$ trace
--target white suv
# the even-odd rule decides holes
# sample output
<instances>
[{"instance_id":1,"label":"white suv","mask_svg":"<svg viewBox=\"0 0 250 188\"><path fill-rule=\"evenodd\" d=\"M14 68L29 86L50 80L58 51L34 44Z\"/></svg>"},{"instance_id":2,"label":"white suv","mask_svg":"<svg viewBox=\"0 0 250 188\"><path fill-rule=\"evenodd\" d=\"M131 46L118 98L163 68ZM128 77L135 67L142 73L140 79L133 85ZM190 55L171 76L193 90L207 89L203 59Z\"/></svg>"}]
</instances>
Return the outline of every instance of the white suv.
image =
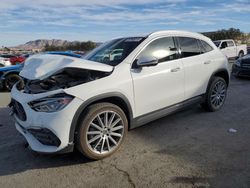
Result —
<instances>
[{"instance_id":1,"label":"white suv","mask_svg":"<svg viewBox=\"0 0 250 188\"><path fill-rule=\"evenodd\" d=\"M137 37L121 38L105 43L91 52L83 58L43 54L33 56L26 61L23 69L20 74L25 80L25 86L19 90L16 86L11 90L12 100L10 105L13 110L16 128L26 139L33 150L44 153L67 152L72 151L75 146L86 156L92 159L101 159L110 155L118 149L126 136L128 130L139 126L195 103L200 103L207 111L215 111L220 109L225 102L229 78L228 63L227 59L217 48L210 39L200 34L181 31L159 31L144 37ZM111 59L100 58L101 55L106 56L108 51L112 52L118 48L123 54Z\"/></svg>"}]
</instances>

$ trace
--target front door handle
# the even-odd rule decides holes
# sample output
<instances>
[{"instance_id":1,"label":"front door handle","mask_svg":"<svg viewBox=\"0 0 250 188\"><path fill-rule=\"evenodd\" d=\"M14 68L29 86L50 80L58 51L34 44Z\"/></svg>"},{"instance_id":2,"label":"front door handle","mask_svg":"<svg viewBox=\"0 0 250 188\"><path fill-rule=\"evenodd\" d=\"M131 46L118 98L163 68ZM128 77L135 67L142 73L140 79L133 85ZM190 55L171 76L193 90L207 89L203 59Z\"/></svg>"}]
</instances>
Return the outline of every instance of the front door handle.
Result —
<instances>
[{"instance_id":1,"label":"front door handle","mask_svg":"<svg viewBox=\"0 0 250 188\"><path fill-rule=\"evenodd\" d=\"M170 70L172 71L170 72L177 72L181 70L181 69L182 68L178 67Z\"/></svg>"},{"instance_id":2,"label":"front door handle","mask_svg":"<svg viewBox=\"0 0 250 188\"><path fill-rule=\"evenodd\" d=\"M204 64L210 64L211 62L211 60L207 61L205 61Z\"/></svg>"}]
</instances>

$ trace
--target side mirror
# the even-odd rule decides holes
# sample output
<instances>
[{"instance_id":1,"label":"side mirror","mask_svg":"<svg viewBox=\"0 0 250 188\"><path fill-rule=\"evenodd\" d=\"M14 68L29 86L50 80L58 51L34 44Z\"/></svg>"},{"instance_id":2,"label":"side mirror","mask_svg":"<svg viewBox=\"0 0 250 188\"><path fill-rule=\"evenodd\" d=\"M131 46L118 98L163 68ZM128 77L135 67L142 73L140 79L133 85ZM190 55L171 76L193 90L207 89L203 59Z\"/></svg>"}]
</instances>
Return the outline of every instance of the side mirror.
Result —
<instances>
[{"instance_id":1,"label":"side mirror","mask_svg":"<svg viewBox=\"0 0 250 188\"><path fill-rule=\"evenodd\" d=\"M145 56L143 57L144 56L140 57L137 61L137 66L140 67L155 66L158 64L158 59L156 57L150 56Z\"/></svg>"}]
</instances>

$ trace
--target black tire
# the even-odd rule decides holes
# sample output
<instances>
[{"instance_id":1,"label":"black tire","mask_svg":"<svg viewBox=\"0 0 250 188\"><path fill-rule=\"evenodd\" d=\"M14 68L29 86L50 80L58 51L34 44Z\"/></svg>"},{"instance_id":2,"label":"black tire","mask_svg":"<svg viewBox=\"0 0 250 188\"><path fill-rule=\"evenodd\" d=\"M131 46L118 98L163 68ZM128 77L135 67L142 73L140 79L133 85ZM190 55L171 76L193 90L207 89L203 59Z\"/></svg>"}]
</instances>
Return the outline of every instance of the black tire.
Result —
<instances>
[{"instance_id":1,"label":"black tire","mask_svg":"<svg viewBox=\"0 0 250 188\"><path fill-rule=\"evenodd\" d=\"M240 58L244 56L244 52L240 51L242 52L239 52L238 58Z\"/></svg>"},{"instance_id":2,"label":"black tire","mask_svg":"<svg viewBox=\"0 0 250 188\"><path fill-rule=\"evenodd\" d=\"M205 101L206 102L202 103L202 106L206 111L213 112L220 110L224 104L227 94L227 84L225 80L221 77L213 77L209 84L207 91L205 95ZM224 86L225 91L220 93L224 93L222 94L219 93L221 92L215 92L216 88L215 88L216 86L218 90L218 83L220 86ZM217 103L216 101L218 101L218 105ZM223 95L223 99L222 97Z\"/></svg>"},{"instance_id":3,"label":"black tire","mask_svg":"<svg viewBox=\"0 0 250 188\"><path fill-rule=\"evenodd\" d=\"M23 85L23 80L19 75L15 74L10 74L6 76L5 79L4 84L5 88L9 91L11 91L11 90L15 83L20 82L18 85L20 87L24 86Z\"/></svg>"},{"instance_id":4,"label":"black tire","mask_svg":"<svg viewBox=\"0 0 250 188\"><path fill-rule=\"evenodd\" d=\"M122 109L115 105L110 103L98 103L92 105L87 108L83 114L83 117L79 125L78 132L77 130L77 135L76 146L79 151L88 158L95 160L99 160L107 157L111 155L117 151L119 149L125 138L128 130L128 121ZM108 110L111 115L114 111L116 115L117 113L117 117L120 117L121 124L123 124L123 127L121 135L122 135L117 142L117 145L113 144L114 146L115 147L111 148L111 144L106 142L111 142L110 136L111 138L111 132L110 135L108 135L102 136L92 143L96 146L94 147L90 145L90 140L94 138L94 135L87 135L89 134L86 133L90 133L90 127L92 128L92 132L102 132L100 134L104 134L102 131L95 129L98 131L93 131L93 127L91 127L92 123L96 120L97 117L102 115L102 113L106 113ZM108 150L105 154L100 152L104 150L99 151L95 150L95 147L97 148L104 147L105 143ZM110 122L110 128L112 122L108 117L106 122ZM102 121L105 125L104 115ZM98 134L94 134L96 135L95 137L100 135ZM103 146L99 144L104 143ZM105 134L109 134L110 133L105 133ZM119 122L119 126L121 126L120 124ZM107 140L109 141L105 141L105 139Z\"/></svg>"}]
</instances>

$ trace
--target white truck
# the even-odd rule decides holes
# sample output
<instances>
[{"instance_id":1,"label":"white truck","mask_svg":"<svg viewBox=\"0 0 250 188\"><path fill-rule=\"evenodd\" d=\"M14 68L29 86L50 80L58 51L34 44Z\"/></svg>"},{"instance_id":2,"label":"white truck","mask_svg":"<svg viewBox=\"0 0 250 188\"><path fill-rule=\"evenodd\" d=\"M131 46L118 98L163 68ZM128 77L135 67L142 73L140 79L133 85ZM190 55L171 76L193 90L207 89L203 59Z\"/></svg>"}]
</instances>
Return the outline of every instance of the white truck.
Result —
<instances>
[{"instance_id":1,"label":"white truck","mask_svg":"<svg viewBox=\"0 0 250 188\"><path fill-rule=\"evenodd\" d=\"M247 45L236 45L236 43L231 39L226 39L228 40L223 40L213 41L216 46L228 57L226 58L236 58L241 57L247 54Z\"/></svg>"}]
</instances>

